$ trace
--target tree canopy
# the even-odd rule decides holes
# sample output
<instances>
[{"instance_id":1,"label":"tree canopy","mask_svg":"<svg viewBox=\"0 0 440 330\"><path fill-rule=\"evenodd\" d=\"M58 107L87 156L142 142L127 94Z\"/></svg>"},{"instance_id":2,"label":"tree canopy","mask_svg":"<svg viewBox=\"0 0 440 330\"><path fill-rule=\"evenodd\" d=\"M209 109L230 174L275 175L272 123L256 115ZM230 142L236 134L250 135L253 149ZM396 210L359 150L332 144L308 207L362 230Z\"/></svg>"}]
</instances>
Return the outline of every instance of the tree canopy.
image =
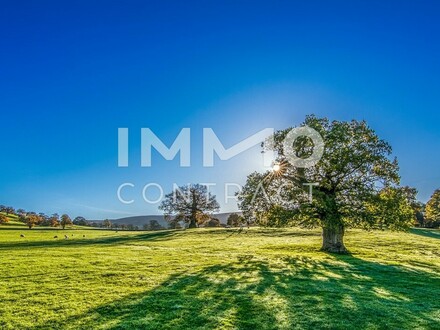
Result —
<instances>
[{"instance_id":1,"label":"tree canopy","mask_svg":"<svg viewBox=\"0 0 440 330\"><path fill-rule=\"evenodd\" d=\"M73 224L81 226L87 226L89 225L87 220L83 217L82 216L78 216L73 220Z\"/></svg>"},{"instance_id":2,"label":"tree canopy","mask_svg":"<svg viewBox=\"0 0 440 330\"><path fill-rule=\"evenodd\" d=\"M159 208L164 211L166 218L170 220L184 221L189 223L189 228L193 228L197 227L199 223L206 221L210 213L214 212L219 210L219 205L216 200L216 196L211 194L208 189L207 186L199 184L189 184L191 185L182 186L178 188L166 195Z\"/></svg>"},{"instance_id":3,"label":"tree canopy","mask_svg":"<svg viewBox=\"0 0 440 330\"><path fill-rule=\"evenodd\" d=\"M34 213L30 213L32 214L29 214L24 218L25 222L29 229L31 229L35 226L41 223L42 219L36 214Z\"/></svg>"},{"instance_id":4,"label":"tree canopy","mask_svg":"<svg viewBox=\"0 0 440 330\"><path fill-rule=\"evenodd\" d=\"M9 222L9 218L5 215L4 214L0 214L0 224L3 224Z\"/></svg>"},{"instance_id":5,"label":"tree canopy","mask_svg":"<svg viewBox=\"0 0 440 330\"><path fill-rule=\"evenodd\" d=\"M64 228L68 225L71 225L72 223L72 221L68 214L64 214L61 216L61 220L60 222L62 229L66 229Z\"/></svg>"},{"instance_id":6,"label":"tree canopy","mask_svg":"<svg viewBox=\"0 0 440 330\"><path fill-rule=\"evenodd\" d=\"M440 189L435 190L435 191L426 205L426 218L433 221L440 221Z\"/></svg>"}]
</instances>

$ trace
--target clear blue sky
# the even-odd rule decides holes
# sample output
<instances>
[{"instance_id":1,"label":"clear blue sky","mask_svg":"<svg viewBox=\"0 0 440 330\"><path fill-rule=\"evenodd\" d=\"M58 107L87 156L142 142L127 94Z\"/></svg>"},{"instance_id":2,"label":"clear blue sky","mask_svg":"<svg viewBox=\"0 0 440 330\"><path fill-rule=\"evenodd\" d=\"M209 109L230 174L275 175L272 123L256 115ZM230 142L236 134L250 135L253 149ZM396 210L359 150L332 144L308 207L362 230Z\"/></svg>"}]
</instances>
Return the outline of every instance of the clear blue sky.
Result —
<instances>
[{"instance_id":1,"label":"clear blue sky","mask_svg":"<svg viewBox=\"0 0 440 330\"><path fill-rule=\"evenodd\" d=\"M212 169L202 169L202 127L212 127L227 147L266 127L283 128L300 123L309 112L339 120L366 119L379 135L390 142L401 165L402 183L419 188L419 198L425 201L440 184L440 128L440 3L436 1L181 1L2 1L0 13L0 100L1 122L0 203L39 212L68 212L72 217L82 215L91 219L157 213L157 205L146 205L141 196L142 186L150 182L161 183L167 193L173 183L202 182L218 182L214 192L221 197L224 182L244 183L246 175L252 170L260 168L259 149L255 148L229 161L220 162ZM169 144L184 126L192 129L192 168L180 169L177 160L166 162L155 156L152 168L140 168L139 163L140 131L141 127L148 127ZM130 167L122 169L117 167L117 127L128 127L130 131ZM137 201L130 205L121 205L116 196L117 187L124 182L132 182L137 186L126 194ZM235 210L235 204L222 205L224 211Z\"/></svg>"}]
</instances>

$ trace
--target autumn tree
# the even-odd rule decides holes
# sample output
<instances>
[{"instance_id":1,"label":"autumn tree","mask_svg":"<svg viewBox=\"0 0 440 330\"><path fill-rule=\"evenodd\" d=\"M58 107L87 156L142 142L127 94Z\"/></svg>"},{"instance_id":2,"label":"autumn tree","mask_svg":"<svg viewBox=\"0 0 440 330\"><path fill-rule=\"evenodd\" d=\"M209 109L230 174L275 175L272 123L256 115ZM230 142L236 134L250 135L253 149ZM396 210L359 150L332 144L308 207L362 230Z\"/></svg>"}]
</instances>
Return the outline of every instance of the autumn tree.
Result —
<instances>
[{"instance_id":1,"label":"autumn tree","mask_svg":"<svg viewBox=\"0 0 440 330\"><path fill-rule=\"evenodd\" d=\"M0 224L3 224L9 222L9 218L3 214L0 214Z\"/></svg>"},{"instance_id":2,"label":"autumn tree","mask_svg":"<svg viewBox=\"0 0 440 330\"><path fill-rule=\"evenodd\" d=\"M63 214L61 217L60 226L61 224L62 229L66 229L64 228L68 225L71 225L72 224L72 220L71 219L67 214Z\"/></svg>"},{"instance_id":3,"label":"autumn tree","mask_svg":"<svg viewBox=\"0 0 440 330\"><path fill-rule=\"evenodd\" d=\"M52 214L49 218L49 225L52 227L58 227L60 224L60 218L58 214L56 213Z\"/></svg>"},{"instance_id":4,"label":"autumn tree","mask_svg":"<svg viewBox=\"0 0 440 330\"><path fill-rule=\"evenodd\" d=\"M209 192L207 186L199 184L192 184L177 188L172 192L166 195L159 208L163 210L167 219L177 219L178 222L182 220L189 223L189 228L196 228L200 222L206 221L206 217L211 213L219 210L219 205L216 199L216 197Z\"/></svg>"},{"instance_id":5,"label":"autumn tree","mask_svg":"<svg viewBox=\"0 0 440 330\"><path fill-rule=\"evenodd\" d=\"M390 157L392 150L390 145L378 137L365 121L330 121L326 118L319 118L308 115L300 127L322 138L313 140L308 135L299 135L293 141L289 139L292 128L278 131L264 145L265 150L274 150L277 156L275 169L262 174L254 173L249 176L247 182L239 196L240 206L245 216L252 216L258 220L279 220L285 224L309 227L321 226L323 240L321 250L330 252L347 253L343 240L345 231L349 227L406 229L413 221L413 213L408 211L409 203L402 189L398 187L400 179L397 160ZM306 159L322 152L321 158L309 164ZM313 196L309 195L312 188ZM313 188L310 184L317 184Z\"/></svg>"},{"instance_id":6,"label":"autumn tree","mask_svg":"<svg viewBox=\"0 0 440 330\"><path fill-rule=\"evenodd\" d=\"M29 229L31 229L35 226L40 224L42 220L41 219L38 215L34 213L29 213L31 214L26 215L25 220L25 222Z\"/></svg>"}]
</instances>

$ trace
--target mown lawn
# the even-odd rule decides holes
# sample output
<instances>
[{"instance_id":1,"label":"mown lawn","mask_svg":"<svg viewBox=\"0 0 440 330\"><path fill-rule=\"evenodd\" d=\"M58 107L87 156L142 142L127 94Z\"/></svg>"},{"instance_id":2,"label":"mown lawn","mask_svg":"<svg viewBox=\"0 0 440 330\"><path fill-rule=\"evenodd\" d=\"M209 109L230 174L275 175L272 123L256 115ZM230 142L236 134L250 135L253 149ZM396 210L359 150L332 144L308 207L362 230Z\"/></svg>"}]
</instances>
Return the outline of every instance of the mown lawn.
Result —
<instances>
[{"instance_id":1,"label":"mown lawn","mask_svg":"<svg viewBox=\"0 0 440 330\"><path fill-rule=\"evenodd\" d=\"M438 231L416 230L408 233L348 231L346 240L352 255L336 256L319 252L320 232L299 229L279 230L255 229L241 233L234 229L201 229L181 231L141 232L118 232L91 230L31 230L0 226L0 329L302 329L440 329L440 235ZM65 234L70 235L68 240L61 239Z\"/></svg>"}]
</instances>

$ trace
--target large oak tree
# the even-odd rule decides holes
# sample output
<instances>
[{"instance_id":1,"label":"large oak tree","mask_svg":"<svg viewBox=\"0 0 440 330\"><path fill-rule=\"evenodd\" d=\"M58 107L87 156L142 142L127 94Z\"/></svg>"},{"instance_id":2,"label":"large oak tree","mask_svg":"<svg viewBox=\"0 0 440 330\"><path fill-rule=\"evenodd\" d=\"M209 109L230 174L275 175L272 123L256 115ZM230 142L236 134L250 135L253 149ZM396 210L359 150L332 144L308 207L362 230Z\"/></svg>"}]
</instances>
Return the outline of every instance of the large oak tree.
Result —
<instances>
[{"instance_id":1,"label":"large oak tree","mask_svg":"<svg viewBox=\"0 0 440 330\"><path fill-rule=\"evenodd\" d=\"M261 223L280 225L295 224L307 227L322 226L323 234L322 250L339 253L347 252L343 239L347 227L404 229L413 221L414 215L407 198L406 190L398 186L400 180L397 160L390 157L392 149L388 143L378 137L365 121L330 121L326 118L318 118L312 115L307 117L301 126L308 126L318 132L324 141L324 152L322 157L314 166L306 168L295 167L288 162L288 157L284 153L284 141L291 128L276 132L271 140L265 143L264 147L275 151L277 156L276 163L276 171L269 171L263 174L252 173L239 196L240 207L247 218L252 217ZM317 146L308 137L298 137L289 147L297 157L305 159L311 155ZM309 188L308 183L317 183L313 188L313 197L310 202Z\"/></svg>"}]
</instances>

